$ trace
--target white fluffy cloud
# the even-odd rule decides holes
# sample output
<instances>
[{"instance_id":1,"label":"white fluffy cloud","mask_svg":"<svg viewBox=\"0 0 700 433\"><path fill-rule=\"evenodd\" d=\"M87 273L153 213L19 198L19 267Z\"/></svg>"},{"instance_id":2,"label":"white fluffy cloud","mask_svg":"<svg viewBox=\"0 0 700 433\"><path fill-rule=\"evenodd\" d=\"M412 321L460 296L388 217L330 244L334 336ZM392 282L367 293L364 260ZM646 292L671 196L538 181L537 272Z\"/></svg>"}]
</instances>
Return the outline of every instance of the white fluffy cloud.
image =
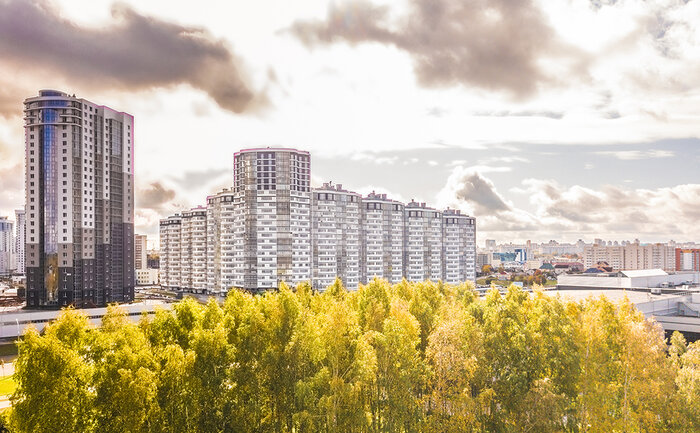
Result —
<instances>
[{"instance_id":1,"label":"white fluffy cloud","mask_svg":"<svg viewBox=\"0 0 700 433\"><path fill-rule=\"evenodd\" d=\"M516 207L499 192L492 181L479 172L471 168L456 167L440 194L440 203L462 209L477 216L480 238L493 237L504 239L523 239L545 240L550 238L567 239L588 238L611 234L619 239L640 237L650 241L659 241L671 239L694 239L697 235L697 222L700 218L700 184L687 184L655 189L634 189L610 185L597 189L589 188L578 185L564 186L556 181L530 178L523 180L520 187L512 189L511 192L528 196L529 210Z\"/></svg>"}]
</instances>

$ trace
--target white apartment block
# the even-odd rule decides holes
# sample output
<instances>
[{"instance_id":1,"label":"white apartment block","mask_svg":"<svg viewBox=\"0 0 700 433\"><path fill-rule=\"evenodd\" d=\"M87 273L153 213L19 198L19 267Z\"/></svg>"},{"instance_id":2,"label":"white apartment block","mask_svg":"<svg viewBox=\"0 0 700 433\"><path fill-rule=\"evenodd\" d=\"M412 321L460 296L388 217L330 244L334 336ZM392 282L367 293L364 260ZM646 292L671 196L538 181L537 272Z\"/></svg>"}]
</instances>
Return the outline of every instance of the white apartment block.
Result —
<instances>
[{"instance_id":1,"label":"white apartment block","mask_svg":"<svg viewBox=\"0 0 700 433\"><path fill-rule=\"evenodd\" d=\"M640 244L636 242L622 246L608 246L601 244L588 245L584 247L584 264L586 268L594 267L598 262L606 262L615 270L629 270L662 269L666 271L671 271L675 270L675 247L664 244Z\"/></svg>"},{"instance_id":2,"label":"white apartment block","mask_svg":"<svg viewBox=\"0 0 700 433\"><path fill-rule=\"evenodd\" d=\"M242 213L243 207L234 205L234 193L227 189L216 194L207 198L207 237L206 241L207 261L207 292L212 293L224 293L232 287L243 287L243 261L244 229L243 218L235 218L236 209Z\"/></svg>"},{"instance_id":3,"label":"white apartment block","mask_svg":"<svg viewBox=\"0 0 700 433\"><path fill-rule=\"evenodd\" d=\"M242 224L245 230L245 236L243 248L243 287L253 289L269 289L278 287L281 280L293 285L311 279L311 211L310 156L308 152L289 149L260 148L243 150L234 154L234 184L236 225Z\"/></svg>"},{"instance_id":4,"label":"white apartment block","mask_svg":"<svg viewBox=\"0 0 700 433\"><path fill-rule=\"evenodd\" d=\"M460 210L447 209L442 213L443 217L443 269L442 274L445 282L451 284L458 284L467 280L474 281L476 278L476 269L474 265L476 261L476 226L475 218L461 214Z\"/></svg>"},{"instance_id":5,"label":"white apartment block","mask_svg":"<svg viewBox=\"0 0 700 433\"><path fill-rule=\"evenodd\" d=\"M13 229L13 222L9 221L7 217L3 216L0 219L0 275L10 275L13 268L13 252L14 248Z\"/></svg>"},{"instance_id":6,"label":"white apartment block","mask_svg":"<svg viewBox=\"0 0 700 433\"><path fill-rule=\"evenodd\" d=\"M346 288L353 290L357 288L360 282L361 242L361 205L362 199L360 194L344 190L340 184L333 186L328 182L321 187L313 190L312 199L312 253L313 269L312 280L313 288L320 291L324 290L333 283L336 277L340 278Z\"/></svg>"},{"instance_id":7,"label":"white apartment block","mask_svg":"<svg viewBox=\"0 0 700 433\"><path fill-rule=\"evenodd\" d=\"M385 279L393 284L401 281L404 277L404 227L405 223L404 204L387 198L386 194L377 194L373 192L366 197L362 199L362 213L361 232L363 247L361 266L361 283L365 284L375 278Z\"/></svg>"},{"instance_id":8,"label":"white apartment block","mask_svg":"<svg viewBox=\"0 0 700 433\"><path fill-rule=\"evenodd\" d=\"M396 283L405 278L412 281L441 280L453 284L476 279L476 227L474 218L449 209L444 212L413 202L407 205L373 192L365 197L329 183L310 190L310 157L308 153L291 149L260 148L240 151L234 155L234 187L208 197L206 205L160 221L161 251L160 282L166 288L224 293L233 287L256 291L277 288L282 281L292 285L308 280L314 289L322 291L339 277L348 289L353 290L377 277Z\"/></svg>"},{"instance_id":9,"label":"white apartment block","mask_svg":"<svg viewBox=\"0 0 700 433\"><path fill-rule=\"evenodd\" d=\"M24 209L15 210L15 244L14 251L15 269L18 274L25 274L25 253L26 231L26 217Z\"/></svg>"},{"instance_id":10,"label":"white apartment block","mask_svg":"<svg viewBox=\"0 0 700 433\"><path fill-rule=\"evenodd\" d=\"M181 279L181 231L182 219L180 215L176 214L160 221L159 236L160 234L160 282L163 287L174 289L182 288Z\"/></svg>"},{"instance_id":11,"label":"white apartment block","mask_svg":"<svg viewBox=\"0 0 700 433\"><path fill-rule=\"evenodd\" d=\"M419 281L430 280L435 281L442 280L442 213L435 209L427 207L425 203L418 203L413 201L405 206L405 242L404 253L405 275L409 281Z\"/></svg>"},{"instance_id":12,"label":"white apartment block","mask_svg":"<svg viewBox=\"0 0 700 433\"><path fill-rule=\"evenodd\" d=\"M190 210L182 212L180 228L180 262L181 266L180 277L180 287L192 289L193 291L201 293L205 292L207 285L207 209L204 207L198 207Z\"/></svg>"},{"instance_id":13,"label":"white apartment block","mask_svg":"<svg viewBox=\"0 0 700 433\"><path fill-rule=\"evenodd\" d=\"M134 234L134 254L135 270L146 269L147 267L147 235ZM138 281L138 275L137 278Z\"/></svg>"}]
</instances>

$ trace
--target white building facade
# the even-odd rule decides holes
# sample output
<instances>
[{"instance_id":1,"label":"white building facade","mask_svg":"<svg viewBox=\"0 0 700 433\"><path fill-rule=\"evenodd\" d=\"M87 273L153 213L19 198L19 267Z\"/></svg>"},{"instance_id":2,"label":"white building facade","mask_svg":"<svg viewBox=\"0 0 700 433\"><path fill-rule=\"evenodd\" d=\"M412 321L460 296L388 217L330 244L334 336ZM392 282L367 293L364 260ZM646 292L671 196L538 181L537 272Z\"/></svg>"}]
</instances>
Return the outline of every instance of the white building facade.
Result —
<instances>
[{"instance_id":1,"label":"white building facade","mask_svg":"<svg viewBox=\"0 0 700 433\"><path fill-rule=\"evenodd\" d=\"M0 276L7 276L11 274L14 267L13 252L14 249L13 222L9 221L7 217L3 216L0 219Z\"/></svg>"},{"instance_id":2,"label":"white building facade","mask_svg":"<svg viewBox=\"0 0 700 433\"><path fill-rule=\"evenodd\" d=\"M333 186L327 183L322 187L313 190L312 203L312 276L313 288L320 291L324 290L333 283L336 277L340 278L344 285L349 288L357 288L360 282L361 248L361 207L362 199L361 195L350 191L344 190L340 184Z\"/></svg>"},{"instance_id":3,"label":"white building facade","mask_svg":"<svg viewBox=\"0 0 700 433\"><path fill-rule=\"evenodd\" d=\"M24 275L26 271L25 266L25 253L26 231L26 215L24 209L17 209L15 212L15 228L14 251L15 272Z\"/></svg>"},{"instance_id":4,"label":"white building facade","mask_svg":"<svg viewBox=\"0 0 700 433\"><path fill-rule=\"evenodd\" d=\"M450 284L458 284L464 281L474 281L476 278L476 250L476 218L461 214L460 210L448 209L442 212L443 220L443 268L442 273L444 281Z\"/></svg>"},{"instance_id":5,"label":"white building facade","mask_svg":"<svg viewBox=\"0 0 700 433\"><path fill-rule=\"evenodd\" d=\"M242 216L243 207L234 205L235 194L231 191L226 189L216 194L207 198L207 240L206 248L207 262L207 292L212 293L224 293L232 287L243 287L243 264L244 226L242 218L236 218L235 212L240 211Z\"/></svg>"},{"instance_id":6,"label":"white building facade","mask_svg":"<svg viewBox=\"0 0 700 433\"><path fill-rule=\"evenodd\" d=\"M388 198L386 194L377 194L373 192L362 199L362 219L361 224L362 248L362 256L360 281L365 284L375 278L381 278L393 283L399 282L405 277L404 255L404 227L405 223L404 204Z\"/></svg>"},{"instance_id":7,"label":"white building facade","mask_svg":"<svg viewBox=\"0 0 700 433\"><path fill-rule=\"evenodd\" d=\"M182 220L181 215L177 214L164 219L160 220L159 230L160 240L160 282L161 286L172 289L178 289L182 287L181 280L181 230Z\"/></svg>"},{"instance_id":8,"label":"white building facade","mask_svg":"<svg viewBox=\"0 0 700 433\"><path fill-rule=\"evenodd\" d=\"M338 276L349 290L354 290L376 277L396 284L405 278L412 281L440 280L455 284L476 278L476 219L449 209L443 212L412 201L407 205L374 192L364 197L359 194L328 183L319 188L310 189L310 154L292 149L259 148L240 151L234 155L233 186L207 198L207 206L171 216L160 221L160 281L162 286L174 289L222 294L233 288L257 291L277 288L282 281L292 285L309 281L315 290L324 291Z\"/></svg>"}]
</instances>

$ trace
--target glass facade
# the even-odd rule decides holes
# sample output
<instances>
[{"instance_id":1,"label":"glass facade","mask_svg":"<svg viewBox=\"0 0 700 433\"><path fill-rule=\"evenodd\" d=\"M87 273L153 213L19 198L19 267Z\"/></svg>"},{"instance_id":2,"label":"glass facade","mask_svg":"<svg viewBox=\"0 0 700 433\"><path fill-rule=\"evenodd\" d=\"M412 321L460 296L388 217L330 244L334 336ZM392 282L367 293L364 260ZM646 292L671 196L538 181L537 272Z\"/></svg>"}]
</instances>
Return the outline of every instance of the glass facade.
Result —
<instances>
[{"instance_id":1,"label":"glass facade","mask_svg":"<svg viewBox=\"0 0 700 433\"><path fill-rule=\"evenodd\" d=\"M51 302L56 300L58 292L58 256L57 185L57 157L58 137L56 124L59 120L59 111L52 108L44 108L42 112L43 133L41 139L42 154L43 200L44 219L43 230L44 278L47 294L47 300ZM49 101L54 106L66 105L66 101Z\"/></svg>"}]
</instances>

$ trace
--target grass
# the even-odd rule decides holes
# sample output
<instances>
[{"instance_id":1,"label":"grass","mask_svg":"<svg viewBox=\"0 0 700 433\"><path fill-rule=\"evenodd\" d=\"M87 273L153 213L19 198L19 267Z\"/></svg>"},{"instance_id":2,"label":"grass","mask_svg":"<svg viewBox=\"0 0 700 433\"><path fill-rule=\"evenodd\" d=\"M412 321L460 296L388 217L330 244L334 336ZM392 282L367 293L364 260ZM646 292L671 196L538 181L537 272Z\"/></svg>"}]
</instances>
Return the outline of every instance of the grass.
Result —
<instances>
[{"instance_id":1,"label":"grass","mask_svg":"<svg viewBox=\"0 0 700 433\"><path fill-rule=\"evenodd\" d=\"M16 387L16 384L12 376L10 376L0 379L0 395L9 395L13 393Z\"/></svg>"},{"instance_id":2,"label":"grass","mask_svg":"<svg viewBox=\"0 0 700 433\"><path fill-rule=\"evenodd\" d=\"M15 356L18 354L17 347L14 342L9 343L1 344L0 345L0 356Z\"/></svg>"}]
</instances>

